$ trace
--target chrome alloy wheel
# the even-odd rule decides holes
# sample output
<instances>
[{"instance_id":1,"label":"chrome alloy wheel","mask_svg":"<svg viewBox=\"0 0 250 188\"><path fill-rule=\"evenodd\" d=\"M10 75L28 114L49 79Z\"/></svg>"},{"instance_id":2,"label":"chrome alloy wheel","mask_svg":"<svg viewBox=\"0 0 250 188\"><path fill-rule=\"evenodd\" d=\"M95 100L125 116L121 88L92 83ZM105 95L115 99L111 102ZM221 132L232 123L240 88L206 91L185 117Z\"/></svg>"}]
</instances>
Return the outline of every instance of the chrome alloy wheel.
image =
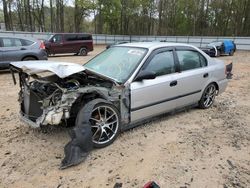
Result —
<instances>
[{"instance_id":1,"label":"chrome alloy wheel","mask_svg":"<svg viewBox=\"0 0 250 188\"><path fill-rule=\"evenodd\" d=\"M93 109L90 120L91 127L93 134L92 139L94 144L104 144L108 142L113 139L116 135L118 131L119 123L118 115L110 106L102 105Z\"/></svg>"},{"instance_id":2,"label":"chrome alloy wheel","mask_svg":"<svg viewBox=\"0 0 250 188\"><path fill-rule=\"evenodd\" d=\"M214 84L211 84L211 86L210 84L208 88L207 86L204 97L204 101L203 103L205 108L207 108L211 106L212 105L215 98L216 92L217 92L216 88Z\"/></svg>"}]
</instances>

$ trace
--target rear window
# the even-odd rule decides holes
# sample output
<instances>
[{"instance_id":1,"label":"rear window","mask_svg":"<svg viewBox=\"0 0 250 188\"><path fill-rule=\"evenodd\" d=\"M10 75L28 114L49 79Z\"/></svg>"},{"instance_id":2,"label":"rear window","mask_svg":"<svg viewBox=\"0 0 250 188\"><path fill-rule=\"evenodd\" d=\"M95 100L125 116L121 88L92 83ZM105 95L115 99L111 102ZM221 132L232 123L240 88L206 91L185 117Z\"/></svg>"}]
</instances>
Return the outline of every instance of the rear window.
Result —
<instances>
[{"instance_id":1,"label":"rear window","mask_svg":"<svg viewBox=\"0 0 250 188\"><path fill-rule=\"evenodd\" d=\"M207 62L206 60L199 52L190 50L179 50L178 49L177 54L179 60L180 66L181 71L189 70L198 68L207 66Z\"/></svg>"},{"instance_id":2,"label":"rear window","mask_svg":"<svg viewBox=\"0 0 250 188\"><path fill-rule=\"evenodd\" d=\"M21 39L23 47L24 46L29 46L33 44L34 42L33 41Z\"/></svg>"}]
</instances>

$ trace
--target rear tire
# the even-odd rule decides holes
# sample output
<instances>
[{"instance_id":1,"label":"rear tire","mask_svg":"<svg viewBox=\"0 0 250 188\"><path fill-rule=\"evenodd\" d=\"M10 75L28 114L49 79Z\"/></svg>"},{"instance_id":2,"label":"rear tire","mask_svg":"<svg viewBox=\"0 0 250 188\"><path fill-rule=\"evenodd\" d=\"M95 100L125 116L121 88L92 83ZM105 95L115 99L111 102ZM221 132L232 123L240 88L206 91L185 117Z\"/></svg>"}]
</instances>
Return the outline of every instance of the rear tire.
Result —
<instances>
[{"instance_id":1,"label":"rear tire","mask_svg":"<svg viewBox=\"0 0 250 188\"><path fill-rule=\"evenodd\" d=\"M49 57L50 53L48 49L45 49L46 53L47 53L47 57Z\"/></svg>"},{"instance_id":2,"label":"rear tire","mask_svg":"<svg viewBox=\"0 0 250 188\"><path fill-rule=\"evenodd\" d=\"M32 57L26 57L21 61L29 61L38 60L36 58Z\"/></svg>"},{"instance_id":3,"label":"rear tire","mask_svg":"<svg viewBox=\"0 0 250 188\"><path fill-rule=\"evenodd\" d=\"M199 107L202 109L206 109L211 107L214 102L215 97L217 93L217 91L216 87L214 83L212 83L208 85L205 89L199 102Z\"/></svg>"},{"instance_id":4,"label":"rear tire","mask_svg":"<svg viewBox=\"0 0 250 188\"><path fill-rule=\"evenodd\" d=\"M79 55L83 56L87 56L88 52L86 48L84 48L84 47L79 50Z\"/></svg>"},{"instance_id":5,"label":"rear tire","mask_svg":"<svg viewBox=\"0 0 250 188\"><path fill-rule=\"evenodd\" d=\"M215 57L220 57L221 55L221 51L219 50L217 50L217 56Z\"/></svg>"},{"instance_id":6,"label":"rear tire","mask_svg":"<svg viewBox=\"0 0 250 188\"><path fill-rule=\"evenodd\" d=\"M230 56L233 56L234 54L234 50L231 50L229 53Z\"/></svg>"}]
</instances>

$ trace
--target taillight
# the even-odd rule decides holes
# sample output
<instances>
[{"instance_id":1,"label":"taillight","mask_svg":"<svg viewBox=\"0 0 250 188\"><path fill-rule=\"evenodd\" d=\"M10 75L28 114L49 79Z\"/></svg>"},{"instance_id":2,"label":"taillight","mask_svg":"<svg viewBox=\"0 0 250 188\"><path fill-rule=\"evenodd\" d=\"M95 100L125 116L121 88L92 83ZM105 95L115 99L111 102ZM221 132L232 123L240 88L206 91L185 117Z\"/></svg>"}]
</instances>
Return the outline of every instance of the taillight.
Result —
<instances>
[{"instance_id":1,"label":"taillight","mask_svg":"<svg viewBox=\"0 0 250 188\"><path fill-rule=\"evenodd\" d=\"M39 49L40 48L41 49L45 49L45 45L43 41L41 41Z\"/></svg>"}]
</instances>

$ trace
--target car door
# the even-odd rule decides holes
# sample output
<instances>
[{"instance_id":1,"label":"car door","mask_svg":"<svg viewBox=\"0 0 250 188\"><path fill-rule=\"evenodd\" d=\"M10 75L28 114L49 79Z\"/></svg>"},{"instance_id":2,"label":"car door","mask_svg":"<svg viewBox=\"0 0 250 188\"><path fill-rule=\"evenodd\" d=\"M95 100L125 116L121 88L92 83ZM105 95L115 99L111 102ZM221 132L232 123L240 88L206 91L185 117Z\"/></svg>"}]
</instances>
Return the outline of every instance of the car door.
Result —
<instances>
[{"instance_id":1,"label":"car door","mask_svg":"<svg viewBox=\"0 0 250 188\"><path fill-rule=\"evenodd\" d=\"M64 46L63 39L63 35L61 34L56 34L56 35L52 37L50 41L51 43L51 47L50 52L53 54L64 53L68 52L67 51Z\"/></svg>"},{"instance_id":2,"label":"car door","mask_svg":"<svg viewBox=\"0 0 250 188\"><path fill-rule=\"evenodd\" d=\"M0 62L3 62L3 49L2 38L0 36Z\"/></svg>"},{"instance_id":3,"label":"car door","mask_svg":"<svg viewBox=\"0 0 250 188\"><path fill-rule=\"evenodd\" d=\"M156 73L156 79L151 79L139 81L133 81L130 88L131 90L131 122L134 123L140 120L148 118L157 115L175 108L176 104L175 103L176 90L175 86L175 82L173 82L173 75L176 74L176 69L173 52L171 49L161 49L153 52L152 54L144 64L140 71L152 71Z\"/></svg>"},{"instance_id":4,"label":"car door","mask_svg":"<svg viewBox=\"0 0 250 188\"><path fill-rule=\"evenodd\" d=\"M193 48L189 48L187 47L183 48L179 47L175 51L179 65L179 73L174 75L173 76L173 80L177 80L177 84L175 88L177 91L178 95L176 101L176 107L179 108L185 106L190 105L199 101L201 97L203 88L204 88L209 78L209 69L207 65L207 61L205 57L199 52Z\"/></svg>"},{"instance_id":5,"label":"car door","mask_svg":"<svg viewBox=\"0 0 250 188\"><path fill-rule=\"evenodd\" d=\"M21 52L23 49L22 44L20 40L21 39L11 38L4 38L3 36L2 40L3 46L3 60L6 62L17 61L21 61Z\"/></svg>"},{"instance_id":6,"label":"car door","mask_svg":"<svg viewBox=\"0 0 250 188\"><path fill-rule=\"evenodd\" d=\"M79 42L77 38L77 34L64 34L64 45L63 43L66 53L78 53L80 48L79 45L78 47Z\"/></svg>"}]
</instances>

